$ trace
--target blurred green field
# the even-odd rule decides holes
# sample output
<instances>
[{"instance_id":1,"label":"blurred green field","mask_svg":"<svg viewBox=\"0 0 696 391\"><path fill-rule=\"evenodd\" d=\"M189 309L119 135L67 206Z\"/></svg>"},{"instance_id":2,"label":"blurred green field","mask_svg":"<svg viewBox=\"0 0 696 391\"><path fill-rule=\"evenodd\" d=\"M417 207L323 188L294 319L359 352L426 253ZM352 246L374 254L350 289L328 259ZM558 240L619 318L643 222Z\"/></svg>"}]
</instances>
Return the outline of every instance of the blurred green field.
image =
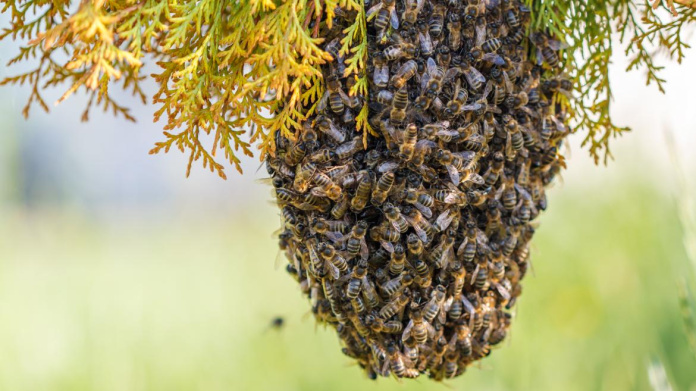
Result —
<instances>
[{"instance_id":1,"label":"blurred green field","mask_svg":"<svg viewBox=\"0 0 696 391\"><path fill-rule=\"evenodd\" d=\"M143 390L330 390L447 389L425 379L398 384L393 378L371 382L340 353L338 341L331 331L315 326L296 284L273 264L278 253L271 235L278 218L271 206L260 206L238 216L181 214L174 217L143 213L119 216L119 220L106 222L73 209L23 211L22 207L5 210L0 227L0 389L16 391ZM447 383L456 390L649 390L646 364L651 357L661 358L676 389L696 390L696 363L684 337L677 301L676 277L682 274L683 253L679 223L671 201L641 186L625 183L606 189L592 188L570 192L558 186L550 192L550 210L542 216L533 253L534 274L527 277L509 340L462 377ZM288 321L282 330L269 330L269 321L280 314Z\"/></svg>"}]
</instances>

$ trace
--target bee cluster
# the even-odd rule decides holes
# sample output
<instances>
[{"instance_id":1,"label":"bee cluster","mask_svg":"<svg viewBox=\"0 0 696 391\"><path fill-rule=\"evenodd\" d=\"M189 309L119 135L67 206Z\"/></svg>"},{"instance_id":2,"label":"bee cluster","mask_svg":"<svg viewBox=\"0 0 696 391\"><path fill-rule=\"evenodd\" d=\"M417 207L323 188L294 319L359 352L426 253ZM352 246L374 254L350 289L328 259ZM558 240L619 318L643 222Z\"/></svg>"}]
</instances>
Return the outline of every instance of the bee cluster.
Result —
<instances>
[{"instance_id":1,"label":"bee cluster","mask_svg":"<svg viewBox=\"0 0 696 391\"><path fill-rule=\"evenodd\" d=\"M341 31L354 15L338 11L334 26L339 35L328 38L326 48L336 59L324 69L327 90L316 111L295 140L276 135L276 155L267 157L267 167L284 220L279 242L289 261L287 269L310 299L316 320L334 326L343 344L343 353L355 359L371 378L390 376L414 378L424 373L437 380L459 376L469 364L484 357L505 338L512 319L510 311L521 292L520 282L529 268L529 242L535 230L530 223L547 206L544 190L564 163L557 150L569 132L564 125L565 113L553 100L556 93L570 94L573 85L562 77L556 43L543 33L526 34L530 12L519 0L377 0L368 5L370 100L346 94L355 78L342 76L343 59L337 49ZM355 131L354 116L363 104L369 104L372 127L380 130L382 138L369 137L366 149L361 134ZM538 60L532 62L528 53L534 53Z\"/></svg>"}]
</instances>

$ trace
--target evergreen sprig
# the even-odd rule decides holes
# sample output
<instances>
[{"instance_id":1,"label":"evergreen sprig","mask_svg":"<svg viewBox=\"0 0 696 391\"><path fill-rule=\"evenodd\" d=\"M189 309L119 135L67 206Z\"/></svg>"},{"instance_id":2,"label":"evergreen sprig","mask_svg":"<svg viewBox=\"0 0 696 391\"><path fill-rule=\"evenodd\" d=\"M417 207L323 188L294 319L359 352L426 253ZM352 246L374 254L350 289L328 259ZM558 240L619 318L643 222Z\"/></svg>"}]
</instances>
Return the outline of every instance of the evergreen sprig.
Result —
<instances>
[{"instance_id":1,"label":"evergreen sprig","mask_svg":"<svg viewBox=\"0 0 696 391\"><path fill-rule=\"evenodd\" d=\"M273 154L276 131L293 138L312 113L325 90L321 66L334 59L323 48L325 38L319 32L330 28L338 6L354 19L343 31L339 54L345 57L346 76L355 78L349 93L367 99L368 85L366 70L368 58L367 25L364 0L162 0L82 0L77 5L68 0L5 0L1 12L10 14L10 24L0 32L0 39L17 39L25 43L7 65L30 61L37 63L28 72L4 78L0 84L28 85L32 91L22 112L26 117L35 104L48 112L49 106L41 94L45 88L61 86L66 90L58 103L81 89L90 97L81 119L87 120L91 108L97 106L133 121L128 108L112 99L109 88L115 81L145 103L146 97L139 84L146 77L140 73L144 61L155 61L160 70L151 76L160 85L152 100L158 106L154 120L164 119L164 140L156 144L150 153L167 152L173 147L189 154L188 175L194 160L225 178L224 166L215 155L222 153L226 161L241 171L238 153L253 155L252 148L257 145L262 155ZM570 45L563 52L569 74L575 79L580 95L575 101L559 97L569 107L575 129L585 132L585 143L596 160L610 158L609 139L629 129L615 125L610 113L612 92L608 76L608 67L613 50L611 36L616 31L627 44L626 51L632 58L629 69L645 69L648 83L655 83L663 92L662 66L655 63L657 53L680 62L688 45L683 40L687 26L696 19L696 6L693 0L645 0L639 4L631 0L527 0L534 19L533 29L546 31ZM368 121L368 105L364 105L356 117L356 125L365 135L373 133Z\"/></svg>"},{"instance_id":2,"label":"evergreen sprig","mask_svg":"<svg viewBox=\"0 0 696 391\"><path fill-rule=\"evenodd\" d=\"M546 31L569 45L562 51L568 72L575 82L579 95L576 100L563 100L569 107L575 129L586 134L582 145L587 146L595 162L606 161L611 157L609 140L630 129L616 125L611 116L612 88L609 77L609 66L614 49L612 42L613 35L618 32L621 42L626 44L625 53L631 59L627 70L645 69L647 84L655 83L664 94L664 80L660 75L664 67L657 62L659 53L680 63L683 58L685 49L689 47L683 40L685 33L696 21L696 1L686 0L665 0L663 4L658 0L588 0L584 1L564 0L527 0L534 19L532 29ZM658 9L660 5L669 12Z\"/></svg>"}]
</instances>

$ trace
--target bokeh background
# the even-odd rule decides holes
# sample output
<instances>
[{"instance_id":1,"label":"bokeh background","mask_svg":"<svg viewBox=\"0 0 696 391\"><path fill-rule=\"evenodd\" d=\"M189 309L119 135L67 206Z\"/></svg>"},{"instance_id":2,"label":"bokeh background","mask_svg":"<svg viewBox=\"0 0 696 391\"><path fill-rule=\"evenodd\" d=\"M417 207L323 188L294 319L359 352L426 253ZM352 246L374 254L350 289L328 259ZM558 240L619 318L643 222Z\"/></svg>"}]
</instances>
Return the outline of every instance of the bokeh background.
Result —
<instances>
[{"instance_id":1,"label":"bokeh background","mask_svg":"<svg viewBox=\"0 0 696 391\"><path fill-rule=\"evenodd\" d=\"M257 180L266 176L257 159L244 159L244 176L229 174L227 182L197 166L189 179L184 176L187 157L175 151L166 156L149 156L148 151L161 137L161 124L151 122L153 107L133 103L137 125L95 111L87 124L78 121L86 100L75 96L47 114L35 109L27 122L19 113L29 93L21 87L0 88L0 391L136 390L329 390L446 389L425 379L397 384L392 378L371 382L341 354L334 332L316 326L295 282L285 275L272 233L280 223L267 186ZM693 278L680 221L693 205L678 180L679 166L688 179L696 174L696 73L696 54L692 49L683 65L670 64L666 96L645 85L642 73L625 73L626 60L618 49L612 73L614 85L614 114L617 122L635 130L612 143L615 161L596 167L580 144L583 136L575 135L568 150L569 168L549 191L550 209L541 217L532 255L534 273L528 276L508 341L464 376L446 383L453 389L500 390L650 390L649 363L662 363L675 390L696 390L696 359L685 335L679 304L678 282ZM3 68L17 44L0 44L0 78L22 70ZM280 331L269 327L275 316L283 316L287 324ZM49 91L49 102L58 98L63 91ZM666 133L675 141L671 153ZM676 154L681 160L678 167L671 159Z\"/></svg>"}]
</instances>

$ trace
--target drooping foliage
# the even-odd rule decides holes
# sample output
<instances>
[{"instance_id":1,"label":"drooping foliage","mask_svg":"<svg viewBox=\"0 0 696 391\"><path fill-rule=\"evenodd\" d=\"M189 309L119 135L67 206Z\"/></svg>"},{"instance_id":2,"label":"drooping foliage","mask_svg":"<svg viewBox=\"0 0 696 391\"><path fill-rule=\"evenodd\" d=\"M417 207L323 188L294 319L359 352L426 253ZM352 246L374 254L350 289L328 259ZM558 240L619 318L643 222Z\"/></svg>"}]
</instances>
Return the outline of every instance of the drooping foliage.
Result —
<instances>
[{"instance_id":1,"label":"drooping foliage","mask_svg":"<svg viewBox=\"0 0 696 391\"><path fill-rule=\"evenodd\" d=\"M151 153L167 151L174 147L190 154L188 174L194 160L225 178L223 159L240 170L238 154L252 155L254 145L261 149L260 157L272 152L276 131L292 138L312 112L325 89L320 67L334 58L322 48L336 12L347 12L354 21L344 32L339 54L346 57L347 70L356 80L348 93L367 97L366 67L368 58L365 6L362 0L257 0L235 1L211 0L184 1L132 0L6 0L1 10L11 18L0 34L0 39L14 39L22 41L20 52L7 63L31 62L30 71L5 78L1 84L27 85L32 90L23 112L26 117L34 104L47 111L50 107L41 94L45 88L59 87L65 91L59 102L81 90L90 97L81 119L87 120L91 108L97 106L134 121L127 104L116 102L110 92L111 83L117 82L144 103L147 98L141 87L143 63L154 61L160 69L150 76L160 85L151 99L157 108L154 120L164 120L164 140L156 144ZM653 8L653 3L628 0L526 0L533 12L535 30L543 28L570 45L565 51L565 59L580 92L578 99L566 102L574 116L576 130L582 131L591 154L598 160L609 156L609 138L628 129L616 125L610 117L611 89L607 68L613 51L611 34L619 31L633 60L628 69L646 69L648 83L654 82L663 89L655 54L661 53L680 62L688 45L683 40L689 25L696 17L693 0L666 1L664 7L673 13ZM366 134L370 131L368 106L364 104L356 118L356 126Z\"/></svg>"}]
</instances>

